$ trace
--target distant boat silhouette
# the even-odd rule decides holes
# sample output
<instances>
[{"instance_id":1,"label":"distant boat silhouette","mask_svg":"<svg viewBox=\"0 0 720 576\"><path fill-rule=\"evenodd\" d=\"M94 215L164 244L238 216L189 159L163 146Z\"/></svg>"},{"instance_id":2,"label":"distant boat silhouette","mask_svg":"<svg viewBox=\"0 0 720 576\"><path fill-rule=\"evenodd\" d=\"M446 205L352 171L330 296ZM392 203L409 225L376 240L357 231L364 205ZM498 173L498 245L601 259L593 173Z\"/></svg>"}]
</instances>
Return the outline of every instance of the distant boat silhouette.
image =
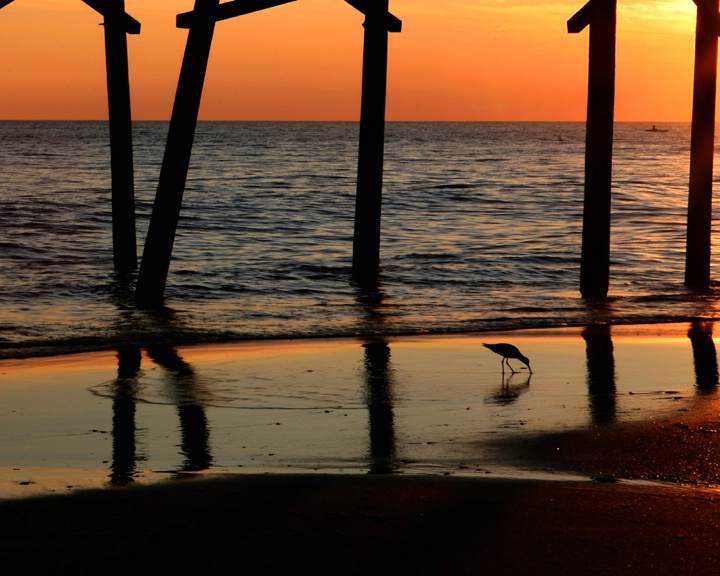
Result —
<instances>
[{"instance_id":1,"label":"distant boat silhouette","mask_svg":"<svg viewBox=\"0 0 720 576\"><path fill-rule=\"evenodd\" d=\"M659 132L664 133L669 131L666 129L658 129L654 124L651 129L648 129L645 131L650 132Z\"/></svg>"}]
</instances>

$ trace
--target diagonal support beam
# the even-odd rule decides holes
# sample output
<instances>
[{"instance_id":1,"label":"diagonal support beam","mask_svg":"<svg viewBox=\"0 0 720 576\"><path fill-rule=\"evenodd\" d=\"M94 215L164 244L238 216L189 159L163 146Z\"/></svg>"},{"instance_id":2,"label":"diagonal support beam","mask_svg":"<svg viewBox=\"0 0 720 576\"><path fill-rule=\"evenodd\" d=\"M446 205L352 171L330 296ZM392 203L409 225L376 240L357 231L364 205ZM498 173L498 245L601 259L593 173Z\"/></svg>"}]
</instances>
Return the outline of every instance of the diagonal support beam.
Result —
<instances>
[{"instance_id":1,"label":"diagonal support beam","mask_svg":"<svg viewBox=\"0 0 720 576\"><path fill-rule=\"evenodd\" d=\"M597 10L598 0L589 0L586 4L567 21L567 25L568 33L579 33L591 23Z\"/></svg>"},{"instance_id":2,"label":"diagonal support beam","mask_svg":"<svg viewBox=\"0 0 720 576\"><path fill-rule=\"evenodd\" d=\"M344 0L357 10L367 16L368 14L375 15L378 9L375 4L367 0ZM385 27L388 32L397 33L401 32L402 28L402 21L387 11L383 15L383 20Z\"/></svg>"},{"instance_id":3,"label":"diagonal support beam","mask_svg":"<svg viewBox=\"0 0 720 576\"><path fill-rule=\"evenodd\" d=\"M162 309L165 289L190 161L204 83L216 21L212 17L220 0L195 0L194 11L199 15L189 30L169 126L167 139L152 213L140 266L135 295L136 304L142 309Z\"/></svg>"},{"instance_id":4,"label":"diagonal support beam","mask_svg":"<svg viewBox=\"0 0 720 576\"><path fill-rule=\"evenodd\" d=\"M176 28L188 29L200 19L210 19L215 22L263 10L291 2L296 0L235 0L218 5L214 10L208 14L197 14L194 10L177 15L176 20Z\"/></svg>"},{"instance_id":5,"label":"diagonal support beam","mask_svg":"<svg viewBox=\"0 0 720 576\"><path fill-rule=\"evenodd\" d=\"M217 21L284 4L294 0L237 0L220 5L219 0L195 0L194 11L178 15L177 20L178 27L187 27L189 31L178 83L156 195L140 267L135 295L136 304L142 309L162 308L175 235L177 230L199 112L202 93L214 31Z\"/></svg>"},{"instance_id":6,"label":"diagonal support beam","mask_svg":"<svg viewBox=\"0 0 720 576\"><path fill-rule=\"evenodd\" d=\"M111 18L117 15L117 9L113 4L103 0L81 0L87 5L99 13L106 18ZM124 31L129 34L139 34L141 27L140 23L129 15L123 10L121 13L123 20ZM2 3L6 0L0 0L0 7L2 7Z\"/></svg>"}]
</instances>

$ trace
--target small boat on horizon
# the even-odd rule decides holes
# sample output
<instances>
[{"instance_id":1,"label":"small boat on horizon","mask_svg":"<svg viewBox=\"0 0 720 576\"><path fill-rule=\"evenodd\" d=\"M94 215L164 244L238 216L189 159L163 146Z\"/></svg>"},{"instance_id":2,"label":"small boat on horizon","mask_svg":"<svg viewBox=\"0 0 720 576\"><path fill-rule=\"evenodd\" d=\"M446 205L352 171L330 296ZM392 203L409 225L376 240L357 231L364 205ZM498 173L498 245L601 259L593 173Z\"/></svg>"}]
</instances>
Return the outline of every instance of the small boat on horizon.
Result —
<instances>
[{"instance_id":1,"label":"small boat on horizon","mask_svg":"<svg viewBox=\"0 0 720 576\"><path fill-rule=\"evenodd\" d=\"M661 133L668 132L668 130L666 129L658 129L655 124L654 126L653 124L652 128L646 130L646 132L663 132Z\"/></svg>"}]
</instances>

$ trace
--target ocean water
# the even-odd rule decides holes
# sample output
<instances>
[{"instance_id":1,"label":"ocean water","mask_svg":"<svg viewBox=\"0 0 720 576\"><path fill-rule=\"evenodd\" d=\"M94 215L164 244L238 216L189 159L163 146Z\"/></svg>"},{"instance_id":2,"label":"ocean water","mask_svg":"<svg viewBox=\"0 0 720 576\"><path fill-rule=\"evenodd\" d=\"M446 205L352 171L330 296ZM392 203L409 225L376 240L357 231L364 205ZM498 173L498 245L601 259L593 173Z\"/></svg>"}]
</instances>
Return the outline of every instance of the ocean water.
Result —
<instances>
[{"instance_id":1,"label":"ocean water","mask_svg":"<svg viewBox=\"0 0 720 576\"><path fill-rule=\"evenodd\" d=\"M452 333L597 323L648 323L719 317L717 294L696 295L683 287L690 130L688 123L664 124L665 133L649 133L644 123L617 123L615 134L611 283L608 301L584 301L578 291L583 197L584 123L387 123L380 278L377 292L362 291L350 281L358 132L355 122L203 122L199 124L162 312L138 311L133 304L133 284L115 277L112 256L108 126L106 122L26 122L0 121L0 357L161 341L179 343L378 334ZM167 131L165 122L139 122L134 125L136 205L138 253L142 254ZM719 259L715 248L712 265L715 278Z\"/></svg>"}]
</instances>

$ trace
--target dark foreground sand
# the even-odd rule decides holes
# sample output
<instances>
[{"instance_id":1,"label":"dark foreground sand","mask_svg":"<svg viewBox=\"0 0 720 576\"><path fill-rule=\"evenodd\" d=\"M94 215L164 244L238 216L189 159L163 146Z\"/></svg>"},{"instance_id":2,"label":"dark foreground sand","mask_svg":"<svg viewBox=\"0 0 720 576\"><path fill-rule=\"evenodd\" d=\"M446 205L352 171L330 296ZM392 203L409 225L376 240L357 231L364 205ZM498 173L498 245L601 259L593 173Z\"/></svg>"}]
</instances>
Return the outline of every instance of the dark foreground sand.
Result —
<instances>
[{"instance_id":1,"label":"dark foreground sand","mask_svg":"<svg viewBox=\"0 0 720 576\"><path fill-rule=\"evenodd\" d=\"M3 502L0 506L0 564L3 574L419 574L640 575L717 574L720 569L720 499L715 491L621 483L582 482L572 483L408 476L250 475L229 478L175 481L167 484L119 490L89 491L69 495Z\"/></svg>"}]
</instances>

